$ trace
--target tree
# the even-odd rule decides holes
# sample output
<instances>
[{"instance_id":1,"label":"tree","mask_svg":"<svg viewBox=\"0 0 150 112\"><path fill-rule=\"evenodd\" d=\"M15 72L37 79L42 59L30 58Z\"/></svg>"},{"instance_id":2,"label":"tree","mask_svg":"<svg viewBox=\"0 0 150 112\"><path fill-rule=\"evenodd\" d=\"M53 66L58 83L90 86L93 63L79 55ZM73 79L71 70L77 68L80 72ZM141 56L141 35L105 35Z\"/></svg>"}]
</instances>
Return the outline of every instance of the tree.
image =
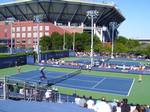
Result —
<instances>
[{"instance_id":1,"label":"tree","mask_svg":"<svg viewBox=\"0 0 150 112\"><path fill-rule=\"evenodd\" d=\"M94 36L93 40L94 44L94 52L99 52L103 50L103 46L101 41L100 40L97 36Z\"/></svg>"},{"instance_id":2,"label":"tree","mask_svg":"<svg viewBox=\"0 0 150 112\"><path fill-rule=\"evenodd\" d=\"M55 50L59 50L63 48L63 35L60 34L56 32L52 33L51 37L52 49Z\"/></svg>"},{"instance_id":3,"label":"tree","mask_svg":"<svg viewBox=\"0 0 150 112\"><path fill-rule=\"evenodd\" d=\"M135 48L141 45L139 43L137 40L129 39L126 44L126 45L129 49L129 51L131 51Z\"/></svg>"},{"instance_id":4,"label":"tree","mask_svg":"<svg viewBox=\"0 0 150 112\"><path fill-rule=\"evenodd\" d=\"M65 48L68 49L72 49L72 48L73 44L72 46L73 40L73 35L69 34L70 33L65 33L65 39L66 43Z\"/></svg>"},{"instance_id":5,"label":"tree","mask_svg":"<svg viewBox=\"0 0 150 112\"><path fill-rule=\"evenodd\" d=\"M115 41L115 43L121 43L125 45L127 43L128 39L127 38L123 36L119 36Z\"/></svg>"},{"instance_id":6,"label":"tree","mask_svg":"<svg viewBox=\"0 0 150 112\"><path fill-rule=\"evenodd\" d=\"M43 51L50 50L52 46L52 44L50 36L44 36L46 35L42 36L40 39L40 44L42 52Z\"/></svg>"},{"instance_id":7,"label":"tree","mask_svg":"<svg viewBox=\"0 0 150 112\"><path fill-rule=\"evenodd\" d=\"M76 35L75 40L76 38L75 42L76 40L75 46L76 44L76 50L79 51L89 51L90 49L90 35L86 32L82 32L84 33L76 33Z\"/></svg>"},{"instance_id":8,"label":"tree","mask_svg":"<svg viewBox=\"0 0 150 112\"><path fill-rule=\"evenodd\" d=\"M127 46L122 43L115 43L114 48L114 52L122 53L127 52L128 52L128 47L125 47Z\"/></svg>"}]
</instances>

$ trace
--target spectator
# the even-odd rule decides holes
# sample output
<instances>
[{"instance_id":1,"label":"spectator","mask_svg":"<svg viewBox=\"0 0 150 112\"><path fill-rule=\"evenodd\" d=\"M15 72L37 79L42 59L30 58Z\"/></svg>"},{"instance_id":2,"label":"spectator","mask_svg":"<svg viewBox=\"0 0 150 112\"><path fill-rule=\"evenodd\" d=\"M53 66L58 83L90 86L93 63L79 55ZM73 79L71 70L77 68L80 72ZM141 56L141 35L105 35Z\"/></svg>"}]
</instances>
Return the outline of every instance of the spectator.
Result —
<instances>
[{"instance_id":1,"label":"spectator","mask_svg":"<svg viewBox=\"0 0 150 112\"><path fill-rule=\"evenodd\" d=\"M121 107L121 112L130 112L130 105L128 103L128 99L124 98L126 99L123 99L123 103Z\"/></svg>"},{"instance_id":2,"label":"spectator","mask_svg":"<svg viewBox=\"0 0 150 112\"><path fill-rule=\"evenodd\" d=\"M137 104L136 107L132 112L141 112L141 108L139 104Z\"/></svg>"},{"instance_id":3,"label":"spectator","mask_svg":"<svg viewBox=\"0 0 150 112\"><path fill-rule=\"evenodd\" d=\"M75 99L75 102L78 106L80 101L81 100L79 96L77 95Z\"/></svg>"},{"instance_id":4,"label":"spectator","mask_svg":"<svg viewBox=\"0 0 150 112\"><path fill-rule=\"evenodd\" d=\"M117 102L117 108L116 106L117 112L121 112L121 102Z\"/></svg>"},{"instance_id":5,"label":"spectator","mask_svg":"<svg viewBox=\"0 0 150 112\"><path fill-rule=\"evenodd\" d=\"M79 101L79 105L82 107L84 107L86 102L86 99L84 95Z\"/></svg>"},{"instance_id":6,"label":"spectator","mask_svg":"<svg viewBox=\"0 0 150 112\"><path fill-rule=\"evenodd\" d=\"M15 93L19 93L19 86L17 82L14 86L14 91Z\"/></svg>"},{"instance_id":7,"label":"spectator","mask_svg":"<svg viewBox=\"0 0 150 112\"><path fill-rule=\"evenodd\" d=\"M51 97L51 91L53 90L47 90L45 93L45 97L47 102L49 102Z\"/></svg>"},{"instance_id":8,"label":"spectator","mask_svg":"<svg viewBox=\"0 0 150 112\"><path fill-rule=\"evenodd\" d=\"M97 101L96 106L95 104L94 110L97 112L112 112L111 106L106 102L105 98L101 98L103 99L101 101Z\"/></svg>"},{"instance_id":9,"label":"spectator","mask_svg":"<svg viewBox=\"0 0 150 112\"><path fill-rule=\"evenodd\" d=\"M22 87L19 91L19 94L24 95L24 89Z\"/></svg>"},{"instance_id":10,"label":"spectator","mask_svg":"<svg viewBox=\"0 0 150 112\"><path fill-rule=\"evenodd\" d=\"M87 108L90 109L94 109L94 100L92 100L92 96L90 96L86 103L87 104Z\"/></svg>"},{"instance_id":11,"label":"spectator","mask_svg":"<svg viewBox=\"0 0 150 112\"><path fill-rule=\"evenodd\" d=\"M0 89L4 88L3 87L3 83L1 81L0 83Z\"/></svg>"}]
</instances>

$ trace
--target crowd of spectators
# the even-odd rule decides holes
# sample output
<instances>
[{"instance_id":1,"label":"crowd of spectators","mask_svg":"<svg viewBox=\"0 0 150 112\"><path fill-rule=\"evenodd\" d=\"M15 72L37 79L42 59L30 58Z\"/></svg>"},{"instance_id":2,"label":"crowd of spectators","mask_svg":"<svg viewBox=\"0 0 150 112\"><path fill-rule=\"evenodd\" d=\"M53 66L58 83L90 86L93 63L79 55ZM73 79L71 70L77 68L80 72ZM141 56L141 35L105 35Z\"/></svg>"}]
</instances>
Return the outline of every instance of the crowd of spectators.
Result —
<instances>
[{"instance_id":1,"label":"crowd of spectators","mask_svg":"<svg viewBox=\"0 0 150 112\"><path fill-rule=\"evenodd\" d=\"M66 61L63 59L55 59L53 58L46 61L46 62L43 60L42 59L41 64L45 64L56 65L63 65L76 66L80 66L80 64L74 61Z\"/></svg>"},{"instance_id":2,"label":"crowd of spectators","mask_svg":"<svg viewBox=\"0 0 150 112\"><path fill-rule=\"evenodd\" d=\"M86 108L94 110L96 112L150 112L150 110L149 105L142 105L138 104L134 105L132 104L128 104L128 99L126 98L122 99L121 101L114 99L114 101L107 101L105 97L100 98L102 99L97 100L93 100L91 96L88 98L84 97L86 96L81 97L77 96L75 99L75 103L80 106Z\"/></svg>"},{"instance_id":3,"label":"crowd of spectators","mask_svg":"<svg viewBox=\"0 0 150 112\"><path fill-rule=\"evenodd\" d=\"M137 59L145 59L149 60L149 57L145 55L140 55L129 53L112 53L114 54L114 58L124 58L136 60ZM101 57L99 56L106 57L110 57L111 56L111 52L98 52L97 54L95 51L93 55L96 57ZM76 52L76 57L88 57L92 54L90 52Z\"/></svg>"},{"instance_id":4,"label":"crowd of spectators","mask_svg":"<svg viewBox=\"0 0 150 112\"><path fill-rule=\"evenodd\" d=\"M133 104L129 104L127 98L122 99L121 101L114 99L113 101L109 101L104 97L101 98L96 100L91 97L93 96L87 97L84 95L81 97L75 94L74 96L74 100L75 104L79 105L81 107L94 110L96 112L150 112L150 110L149 105ZM59 94L58 89L53 87L54 88L42 89L38 88L35 89L31 88L25 89L21 87L22 88L18 88L18 84L15 84L13 88L13 91L19 94L25 96L26 94L26 99L24 99L29 101L33 100L38 101L55 102L58 102L59 98ZM1 87L3 87L2 84L1 82ZM10 87L9 88L10 90Z\"/></svg>"},{"instance_id":5,"label":"crowd of spectators","mask_svg":"<svg viewBox=\"0 0 150 112\"><path fill-rule=\"evenodd\" d=\"M110 63L109 64L108 59L105 59L103 58L94 62L94 66L92 68L90 63L85 63L74 61L66 61L63 59L52 59L54 58L47 60L47 61L46 63L43 59L41 62L41 64L46 64L60 66L58 65L63 65L71 67L79 67L86 70L90 70L94 67L95 68L99 68L114 69L118 69L124 71L128 70L139 71L150 71L150 68L147 67L143 65L136 66L132 65L124 65L126 64L122 65L119 65L115 63L113 64L114 63Z\"/></svg>"}]
</instances>

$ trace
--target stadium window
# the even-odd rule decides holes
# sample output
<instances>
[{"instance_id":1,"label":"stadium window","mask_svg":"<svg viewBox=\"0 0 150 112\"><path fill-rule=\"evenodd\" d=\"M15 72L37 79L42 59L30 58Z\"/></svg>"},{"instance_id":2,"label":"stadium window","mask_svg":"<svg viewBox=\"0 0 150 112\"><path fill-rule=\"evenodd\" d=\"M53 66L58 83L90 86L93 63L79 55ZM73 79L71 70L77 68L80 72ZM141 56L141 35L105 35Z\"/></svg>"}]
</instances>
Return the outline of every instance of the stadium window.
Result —
<instances>
[{"instance_id":1,"label":"stadium window","mask_svg":"<svg viewBox=\"0 0 150 112\"><path fill-rule=\"evenodd\" d=\"M18 32L16 37L19 38L20 38L20 32L19 34Z\"/></svg>"},{"instance_id":2,"label":"stadium window","mask_svg":"<svg viewBox=\"0 0 150 112\"><path fill-rule=\"evenodd\" d=\"M30 38L31 37L31 33L28 33L28 38Z\"/></svg>"},{"instance_id":3,"label":"stadium window","mask_svg":"<svg viewBox=\"0 0 150 112\"><path fill-rule=\"evenodd\" d=\"M24 40L22 40L22 43L26 43L26 41Z\"/></svg>"},{"instance_id":4,"label":"stadium window","mask_svg":"<svg viewBox=\"0 0 150 112\"><path fill-rule=\"evenodd\" d=\"M37 37L37 32L34 32L33 35L33 37Z\"/></svg>"},{"instance_id":5,"label":"stadium window","mask_svg":"<svg viewBox=\"0 0 150 112\"><path fill-rule=\"evenodd\" d=\"M40 26L40 31L42 31L43 30L43 26Z\"/></svg>"},{"instance_id":6,"label":"stadium window","mask_svg":"<svg viewBox=\"0 0 150 112\"><path fill-rule=\"evenodd\" d=\"M13 34L15 31L15 27L13 27L12 30Z\"/></svg>"},{"instance_id":7,"label":"stadium window","mask_svg":"<svg viewBox=\"0 0 150 112\"><path fill-rule=\"evenodd\" d=\"M20 31L20 27L17 27L16 31L17 30L18 33Z\"/></svg>"},{"instance_id":8,"label":"stadium window","mask_svg":"<svg viewBox=\"0 0 150 112\"><path fill-rule=\"evenodd\" d=\"M30 31L31 31L31 26L27 27L27 30Z\"/></svg>"},{"instance_id":9,"label":"stadium window","mask_svg":"<svg viewBox=\"0 0 150 112\"><path fill-rule=\"evenodd\" d=\"M45 30L48 31L49 30L49 26L45 26Z\"/></svg>"},{"instance_id":10,"label":"stadium window","mask_svg":"<svg viewBox=\"0 0 150 112\"><path fill-rule=\"evenodd\" d=\"M33 31L37 31L37 26L33 26Z\"/></svg>"},{"instance_id":11,"label":"stadium window","mask_svg":"<svg viewBox=\"0 0 150 112\"><path fill-rule=\"evenodd\" d=\"M48 36L49 36L49 32L45 32L45 35Z\"/></svg>"},{"instance_id":12,"label":"stadium window","mask_svg":"<svg viewBox=\"0 0 150 112\"><path fill-rule=\"evenodd\" d=\"M12 37L15 38L15 33L12 33Z\"/></svg>"},{"instance_id":13,"label":"stadium window","mask_svg":"<svg viewBox=\"0 0 150 112\"><path fill-rule=\"evenodd\" d=\"M26 37L26 33L22 33L22 37L25 38Z\"/></svg>"},{"instance_id":14,"label":"stadium window","mask_svg":"<svg viewBox=\"0 0 150 112\"><path fill-rule=\"evenodd\" d=\"M22 31L26 31L26 27L22 27Z\"/></svg>"}]
</instances>

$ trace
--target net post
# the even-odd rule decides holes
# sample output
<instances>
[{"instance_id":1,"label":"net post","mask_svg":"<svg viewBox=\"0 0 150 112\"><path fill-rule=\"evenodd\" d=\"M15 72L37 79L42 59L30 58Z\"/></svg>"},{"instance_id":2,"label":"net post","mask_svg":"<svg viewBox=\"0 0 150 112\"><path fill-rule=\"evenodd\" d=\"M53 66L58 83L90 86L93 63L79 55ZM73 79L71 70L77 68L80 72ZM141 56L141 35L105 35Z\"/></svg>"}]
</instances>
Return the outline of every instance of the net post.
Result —
<instances>
[{"instance_id":1,"label":"net post","mask_svg":"<svg viewBox=\"0 0 150 112\"><path fill-rule=\"evenodd\" d=\"M7 86L6 81L7 83L6 79L6 76L4 76L4 80L3 89L3 99L6 100L7 98L7 93L6 95L7 91Z\"/></svg>"},{"instance_id":2,"label":"net post","mask_svg":"<svg viewBox=\"0 0 150 112\"><path fill-rule=\"evenodd\" d=\"M62 103L61 98L61 94L59 93L58 99L58 103Z\"/></svg>"},{"instance_id":3,"label":"net post","mask_svg":"<svg viewBox=\"0 0 150 112\"><path fill-rule=\"evenodd\" d=\"M26 100L26 82L24 82L24 88L23 86L24 90L24 100Z\"/></svg>"}]
</instances>

